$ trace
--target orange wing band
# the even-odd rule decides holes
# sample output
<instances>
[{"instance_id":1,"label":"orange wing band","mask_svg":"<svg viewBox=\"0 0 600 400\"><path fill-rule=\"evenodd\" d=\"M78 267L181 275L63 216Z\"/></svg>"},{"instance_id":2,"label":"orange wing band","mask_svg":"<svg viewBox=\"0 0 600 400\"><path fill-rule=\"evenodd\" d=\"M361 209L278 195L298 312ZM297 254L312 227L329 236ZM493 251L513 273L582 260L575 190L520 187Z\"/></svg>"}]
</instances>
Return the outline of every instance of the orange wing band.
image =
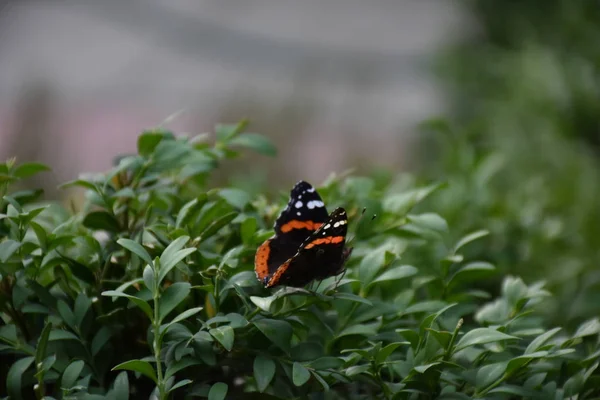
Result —
<instances>
[{"instance_id":1,"label":"orange wing band","mask_svg":"<svg viewBox=\"0 0 600 400\"><path fill-rule=\"evenodd\" d=\"M289 232L295 229L307 229L313 231L318 229L322 224L322 223L310 221L305 221L293 220L281 226L281 232L285 233Z\"/></svg>"},{"instance_id":2,"label":"orange wing band","mask_svg":"<svg viewBox=\"0 0 600 400\"><path fill-rule=\"evenodd\" d=\"M257 277L261 282L266 277L267 277L269 273L268 268L268 260L270 252L269 244L270 240L267 240L258 248L255 257L255 272Z\"/></svg>"},{"instance_id":3,"label":"orange wing band","mask_svg":"<svg viewBox=\"0 0 600 400\"><path fill-rule=\"evenodd\" d=\"M303 248L308 249L309 249L318 245L323 244L337 244L342 242L345 240L345 236L330 236L332 237L327 237L321 238L314 240L308 244Z\"/></svg>"},{"instance_id":4,"label":"orange wing band","mask_svg":"<svg viewBox=\"0 0 600 400\"><path fill-rule=\"evenodd\" d=\"M281 277L286 271L288 268L290 264L291 258L281 265L273 275L266 285L267 288L272 287L278 284Z\"/></svg>"}]
</instances>

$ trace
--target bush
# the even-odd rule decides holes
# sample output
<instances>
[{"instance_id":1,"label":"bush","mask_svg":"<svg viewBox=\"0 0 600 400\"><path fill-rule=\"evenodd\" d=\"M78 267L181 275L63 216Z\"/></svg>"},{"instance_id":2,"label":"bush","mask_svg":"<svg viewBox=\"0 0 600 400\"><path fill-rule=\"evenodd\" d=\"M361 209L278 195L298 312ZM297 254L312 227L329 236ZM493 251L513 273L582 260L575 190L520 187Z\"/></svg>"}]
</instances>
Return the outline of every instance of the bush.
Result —
<instances>
[{"instance_id":1,"label":"bush","mask_svg":"<svg viewBox=\"0 0 600 400\"><path fill-rule=\"evenodd\" d=\"M597 44L600 37L600 10L595 3L564 0L535 1L470 0L462 2L477 25L477 34L467 37L440 57L438 69L449 98L451 123L436 123L434 144L439 150L434 158L431 143L426 144L428 155L420 160L429 177L448 179L450 187L444 197L436 197L430 205L447 220L456 236L484 226L492 232L489 245L481 245L473 255L483 255L503 271L523 276L526 282L548 278L548 286L557 296L547 308L547 315L553 322L573 326L600 313L600 254L598 250L598 238L600 234L600 159L598 126L600 82L600 48Z\"/></svg>"},{"instance_id":2,"label":"bush","mask_svg":"<svg viewBox=\"0 0 600 400\"><path fill-rule=\"evenodd\" d=\"M256 247L272 233L271 225L287 196L268 201L266 195L252 196L235 187L208 189L207 180L220 163L239 154L235 148L242 145L270 155L275 151L264 137L243 132L245 126L217 126L214 145L204 136L188 139L161 131L144 132L138 140L138 154L126 157L107 174L79 179L66 185L86 189L86 206L74 215L59 206L36 203L37 191L12 192L3 196L0 251L0 307L4 325L0 329L3 387L11 398L115 399L142 398L279 398L316 397L353 399L466 398L588 398L600 395L598 368L600 320L590 318L573 333L557 328L546 330L538 312L550 296L541 282L526 286L519 277L505 276L499 297L493 298L477 286L496 272L493 264L464 258L463 251L487 233L476 231L454 243L448 243L449 227L438 214L419 211L419 203L442 187L438 184L415 188L410 178L331 176L318 190L330 208L341 204L349 212L355 249L345 277L337 284L331 277L312 290L285 288L268 291L259 284L252 269ZM10 161L0 167L3 195L17 181L45 169L41 164L16 164ZM375 220L357 218L363 207L378 215Z\"/></svg>"}]
</instances>

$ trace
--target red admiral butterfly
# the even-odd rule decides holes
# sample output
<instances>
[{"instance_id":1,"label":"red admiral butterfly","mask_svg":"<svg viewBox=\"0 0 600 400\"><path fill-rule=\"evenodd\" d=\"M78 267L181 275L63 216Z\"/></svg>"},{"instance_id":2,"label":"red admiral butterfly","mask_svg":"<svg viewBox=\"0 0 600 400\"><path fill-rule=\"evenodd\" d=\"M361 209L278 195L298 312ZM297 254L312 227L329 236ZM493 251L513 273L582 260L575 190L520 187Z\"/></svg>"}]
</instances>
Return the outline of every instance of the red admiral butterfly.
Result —
<instances>
[{"instance_id":1,"label":"red admiral butterfly","mask_svg":"<svg viewBox=\"0 0 600 400\"><path fill-rule=\"evenodd\" d=\"M344 265L353 248L345 247L348 221L346 211L342 208L337 208L329 215L322 200L313 187L305 181L299 181L291 191L290 199L286 207L279 216L274 225L275 235L266 241L258 248L255 258L255 271L257 277L267 288L282 285L302 287L314 280L320 280L337 275L344 271Z\"/></svg>"}]
</instances>

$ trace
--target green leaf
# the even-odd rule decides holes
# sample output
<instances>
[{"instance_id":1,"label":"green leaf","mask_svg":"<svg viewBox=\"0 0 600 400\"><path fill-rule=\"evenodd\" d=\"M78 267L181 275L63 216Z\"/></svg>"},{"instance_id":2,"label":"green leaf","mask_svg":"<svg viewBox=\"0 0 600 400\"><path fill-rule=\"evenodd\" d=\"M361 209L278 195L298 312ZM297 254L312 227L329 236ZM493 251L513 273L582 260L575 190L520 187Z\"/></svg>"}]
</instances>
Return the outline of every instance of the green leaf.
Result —
<instances>
[{"instance_id":1,"label":"green leaf","mask_svg":"<svg viewBox=\"0 0 600 400\"><path fill-rule=\"evenodd\" d=\"M492 264L485 262L474 262L466 265L462 267L457 271L454 274L450 279L447 286L450 288L460 283L482 279L486 277L495 272L495 268Z\"/></svg>"},{"instance_id":2,"label":"green leaf","mask_svg":"<svg viewBox=\"0 0 600 400\"><path fill-rule=\"evenodd\" d=\"M120 370L128 370L140 373L151 379L157 384L157 378L154 370L150 363L146 361L138 360L131 360L123 363L119 364L111 369L111 371Z\"/></svg>"},{"instance_id":3,"label":"green leaf","mask_svg":"<svg viewBox=\"0 0 600 400\"><path fill-rule=\"evenodd\" d=\"M600 331L600 320L597 318L593 318L587 321L586 321L579 326L577 330L573 336L573 338L578 338L598 334Z\"/></svg>"},{"instance_id":4,"label":"green leaf","mask_svg":"<svg viewBox=\"0 0 600 400\"><path fill-rule=\"evenodd\" d=\"M179 237L173 241L167 246L163 252L160 257L160 262L161 268L165 268L166 265L172 262L176 255L185 245L189 241L190 237L185 235Z\"/></svg>"},{"instance_id":5,"label":"green leaf","mask_svg":"<svg viewBox=\"0 0 600 400\"><path fill-rule=\"evenodd\" d=\"M250 296L250 300L258 307L262 310L268 312L269 312L270 308L272 304L278 297L274 296L263 297L265 298L254 296Z\"/></svg>"},{"instance_id":6,"label":"green leaf","mask_svg":"<svg viewBox=\"0 0 600 400\"><path fill-rule=\"evenodd\" d=\"M408 265L403 265L396 267L386 271L374 280L372 283L383 282L402 279L408 277L415 275L419 271L415 267Z\"/></svg>"},{"instance_id":7,"label":"green leaf","mask_svg":"<svg viewBox=\"0 0 600 400\"><path fill-rule=\"evenodd\" d=\"M507 340L520 339L517 337L513 336L503 333L491 328L476 328L466 333L457 343L455 351L458 351L470 346L489 343L502 341Z\"/></svg>"},{"instance_id":8,"label":"green leaf","mask_svg":"<svg viewBox=\"0 0 600 400\"><path fill-rule=\"evenodd\" d=\"M46 355L47 344L50 334L52 327L52 323L48 321L45 325L43 330L40 335L37 346L36 350L35 359L36 365L42 362Z\"/></svg>"},{"instance_id":9,"label":"green leaf","mask_svg":"<svg viewBox=\"0 0 600 400\"><path fill-rule=\"evenodd\" d=\"M504 373L508 364L508 361L503 361L485 365L480 368L477 372L475 380L476 387L481 389L485 388L499 379Z\"/></svg>"},{"instance_id":10,"label":"green leaf","mask_svg":"<svg viewBox=\"0 0 600 400\"><path fill-rule=\"evenodd\" d=\"M528 390L519 386L504 384L489 391L488 394L496 394L494 393L513 395L507 398L522 398L520 399L529 398L534 398L542 393L538 391L534 391ZM560 397L556 397L557 399Z\"/></svg>"},{"instance_id":11,"label":"green leaf","mask_svg":"<svg viewBox=\"0 0 600 400\"><path fill-rule=\"evenodd\" d=\"M352 325L345 329L336 336L339 338L345 336L353 335L370 336L374 336L377 332L377 327L373 324L362 324L358 325Z\"/></svg>"},{"instance_id":12,"label":"green leaf","mask_svg":"<svg viewBox=\"0 0 600 400\"><path fill-rule=\"evenodd\" d=\"M76 261L63 256L62 259L66 261L73 275L84 282L88 284L95 284L95 277L93 272L86 266Z\"/></svg>"},{"instance_id":13,"label":"green leaf","mask_svg":"<svg viewBox=\"0 0 600 400\"><path fill-rule=\"evenodd\" d=\"M126 371L122 371L122 372L118 374L116 378L114 383L113 394L115 400L129 400L129 383L127 373Z\"/></svg>"},{"instance_id":14,"label":"green leaf","mask_svg":"<svg viewBox=\"0 0 600 400\"><path fill-rule=\"evenodd\" d=\"M515 307L520 300L524 299L527 295L528 289L526 285L521 278L517 277L507 276L504 280L502 286L502 291L508 302L511 307Z\"/></svg>"},{"instance_id":15,"label":"green leaf","mask_svg":"<svg viewBox=\"0 0 600 400\"><path fill-rule=\"evenodd\" d=\"M448 225L445 219L437 214L433 213L423 213L425 214L413 215L409 215L407 218L411 223L418 227L426 229L431 231L443 233L448 232Z\"/></svg>"},{"instance_id":16,"label":"green leaf","mask_svg":"<svg viewBox=\"0 0 600 400\"><path fill-rule=\"evenodd\" d=\"M143 278L145 286L146 286L151 293L153 293L156 289L155 285L154 272L153 268L149 265L144 266L143 274Z\"/></svg>"},{"instance_id":17,"label":"green leaf","mask_svg":"<svg viewBox=\"0 0 600 400\"><path fill-rule=\"evenodd\" d=\"M481 230L474 232L465 236L458 241L453 250L453 253L455 253L460 249L466 245L478 239L486 236L489 235L489 231L485 230Z\"/></svg>"},{"instance_id":18,"label":"green leaf","mask_svg":"<svg viewBox=\"0 0 600 400\"><path fill-rule=\"evenodd\" d=\"M65 369L62 376L61 381L61 385L60 387L64 389L68 389L72 388L84 367L85 363L81 360L77 360L70 363Z\"/></svg>"},{"instance_id":19,"label":"green leaf","mask_svg":"<svg viewBox=\"0 0 600 400\"><path fill-rule=\"evenodd\" d=\"M85 293L82 292L78 294L75 302L74 311L75 322L78 327L81 327L84 319L87 313L90 308L92 303Z\"/></svg>"},{"instance_id":20,"label":"green leaf","mask_svg":"<svg viewBox=\"0 0 600 400\"><path fill-rule=\"evenodd\" d=\"M561 330L560 326L550 330L540 335L533 340L527 347L524 353L525 355L530 354L535 352L549 340L553 336Z\"/></svg>"},{"instance_id":21,"label":"green leaf","mask_svg":"<svg viewBox=\"0 0 600 400\"><path fill-rule=\"evenodd\" d=\"M206 202L207 198L206 194L201 194L201 195L185 204L179 211L177 215L176 222L176 228L180 228L186 226L189 222L189 221L196 212L201 209Z\"/></svg>"},{"instance_id":22,"label":"green leaf","mask_svg":"<svg viewBox=\"0 0 600 400\"><path fill-rule=\"evenodd\" d=\"M217 140L221 142L227 141L243 131L248 124L248 122L244 120L237 124L216 124L215 129L215 135Z\"/></svg>"},{"instance_id":23,"label":"green leaf","mask_svg":"<svg viewBox=\"0 0 600 400\"><path fill-rule=\"evenodd\" d=\"M209 332L227 351L231 351L233 347L234 341L234 331L232 327L228 325L224 325L226 326L221 326L217 328L210 329Z\"/></svg>"},{"instance_id":24,"label":"green leaf","mask_svg":"<svg viewBox=\"0 0 600 400\"><path fill-rule=\"evenodd\" d=\"M240 233L243 243L247 245L250 244L254 234L257 228L257 221L255 217L250 217L245 219L242 223L240 227Z\"/></svg>"},{"instance_id":25,"label":"green leaf","mask_svg":"<svg viewBox=\"0 0 600 400\"><path fill-rule=\"evenodd\" d=\"M202 307L197 307L195 308L189 309L176 316L171 322L170 324L172 324L177 323L186 319L193 315L197 314L199 312L204 308Z\"/></svg>"},{"instance_id":26,"label":"green leaf","mask_svg":"<svg viewBox=\"0 0 600 400\"><path fill-rule=\"evenodd\" d=\"M420 365L413 368L413 370L421 374L425 373L430 368L438 365L442 363L440 362L435 362L424 365Z\"/></svg>"},{"instance_id":27,"label":"green leaf","mask_svg":"<svg viewBox=\"0 0 600 400\"><path fill-rule=\"evenodd\" d=\"M31 209L30 209L26 212L20 214L19 218L24 222L28 224L36 217L44 211L50 207L49 204L48 206L44 206Z\"/></svg>"},{"instance_id":28,"label":"green leaf","mask_svg":"<svg viewBox=\"0 0 600 400\"><path fill-rule=\"evenodd\" d=\"M30 366L34 361L34 357L24 357L14 362L10 367L7 374L6 379L7 391L11 399L22 399L21 389L22 383L22 378L25 372Z\"/></svg>"},{"instance_id":29,"label":"green leaf","mask_svg":"<svg viewBox=\"0 0 600 400\"><path fill-rule=\"evenodd\" d=\"M63 320L69 327L75 331L78 329L76 321L75 316L69 306L62 300L58 300L57 304L57 308L60 315Z\"/></svg>"},{"instance_id":30,"label":"green leaf","mask_svg":"<svg viewBox=\"0 0 600 400\"><path fill-rule=\"evenodd\" d=\"M125 188L119 190L110 196L111 198L120 199L131 199L136 197L136 194L133 189L129 187L125 187Z\"/></svg>"},{"instance_id":31,"label":"green leaf","mask_svg":"<svg viewBox=\"0 0 600 400\"><path fill-rule=\"evenodd\" d=\"M376 248L371 250L364 256L359 265L359 280L365 283L370 283L374 278L382 267L390 263L403 252L406 247L406 243L395 238L389 238Z\"/></svg>"},{"instance_id":32,"label":"green leaf","mask_svg":"<svg viewBox=\"0 0 600 400\"><path fill-rule=\"evenodd\" d=\"M7 239L0 243L0 261L3 262L7 262L17 250L21 247L21 243L15 241L10 239Z\"/></svg>"},{"instance_id":33,"label":"green leaf","mask_svg":"<svg viewBox=\"0 0 600 400\"><path fill-rule=\"evenodd\" d=\"M47 239L48 235L46 231L42 226L35 222L30 220L29 224L36 236L40 245L40 248L45 252L46 252L47 244Z\"/></svg>"},{"instance_id":34,"label":"green leaf","mask_svg":"<svg viewBox=\"0 0 600 400\"><path fill-rule=\"evenodd\" d=\"M295 386L301 386L305 384L310 378L310 372L301 364L297 362L293 362L292 379Z\"/></svg>"},{"instance_id":35,"label":"green leaf","mask_svg":"<svg viewBox=\"0 0 600 400\"><path fill-rule=\"evenodd\" d=\"M13 174L15 176L22 179L29 177L38 173L52 170L47 166L40 163L23 163L14 169Z\"/></svg>"},{"instance_id":36,"label":"green leaf","mask_svg":"<svg viewBox=\"0 0 600 400\"><path fill-rule=\"evenodd\" d=\"M219 196L223 198L226 202L232 206L241 210L250 202L250 197L247 192L240 189L232 188L219 189Z\"/></svg>"},{"instance_id":37,"label":"green leaf","mask_svg":"<svg viewBox=\"0 0 600 400\"><path fill-rule=\"evenodd\" d=\"M242 328L248 325L249 323L246 318L245 319L242 315L235 313L230 313L226 315L226 317L230 322L230 326L235 329Z\"/></svg>"},{"instance_id":38,"label":"green leaf","mask_svg":"<svg viewBox=\"0 0 600 400\"><path fill-rule=\"evenodd\" d=\"M76 180L70 181L63 184L59 186L60 189L64 189L69 187L76 186L82 187L90 190L96 192L100 191L99 190L95 183L82 179L78 179Z\"/></svg>"},{"instance_id":39,"label":"green leaf","mask_svg":"<svg viewBox=\"0 0 600 400\"><path fill-rule=\"evenodd\" d=\"M104 346L110 339L112 335L110 329L106 326L102 326L99 331L95 335L91 344L92 355L95 356Z\"/></svg>"},{"instance_id":40,"label":"green leaf","mask_svg":"<svg viewBox=\"0 0 600 400\"><path fill-rule=\"evenodd\" d=\"M286 352L289 352L290 348L293 330L290 324L286 321L270 319L261 319L253 322L256 327L266 336L268 340Z\"/></svg>"},{"instance_id":41,"label":"green leaf","mask_svg":"<svg viewBox=\"0 0 600 400\"><path fill-rule=\"evenodd\" d=\"M325 356L310 362L308 365L312 368L316 370L337 369L341 367L345 364L343 360L337 357Z\"/></svg>"},{"instance_id":42,"label":"green leaf","mask_svg":"<svg viewBox=\"0 0 600 400\"><path fill-rule=\"evenodd\" d=\"M262 355L258 355L255 359L253 365L254 377L256 381L259 392L264 392L272 380L275 374L276 368L275 362L273 360Z\"/></svg>"},{"instance_id":43,"label":"green leaf","mask_svg":"<svg viewBox=\"0 0 600 400\"><path fill-rule=\"evenodd\" d=\"M164 261L161 259L158 281L158 284L162 283L162 282L169 272L180 262L186 257L191 254L198 250L195 248L187 248L178 251L174 254L168 257L165 257Z\"/></svg>"},{"instance_id":44,"label":"green leaf","mask_svg":"<svg viewBox=\"0 0 600 400\"><path fill-rule=\"evenodd\" d=\"M335 293L333 297L337 300L339 299L342 300L346 300L359 303L365 304L371 306L372 306L372 303L367 299L363 297L356 295L352 293L340 292L336 293Z\"/></svg>"},{"instance_id":45,"label":"green leaf","mask_svg":"<svg viewBox=\"0 0 600 400\"><path fill-rule=\"evenodd\" d=\"M137 146L137 150L139 155L146 156L150 156L154 151L157 146L163 139L168 138L173 138L172 134L160 131L147 131L138 137Z\"/></svg>"},{"instance_id":46,"label":"green leaf","mask_svg":"<svg viewBox=\"0 0 600 400\"><path fill-rule=\"evenodd\" d=\"M72 340L79 341L79 338L71 332L63 330L52 330L50 333L49 337L49 341L68 340Z\"/></svg>"},{"instance_id":47,"label":"green leaf","mask_svg":"<svg viewBox=\"0 0 600 400\"><path fill-rule=\"evenodd\" d=\"M402 193L396 194L392 194L384 198L382 205L384 209L392 214L401 216L406 214L413 207L418 203L446 184L438 183L426 187L415 189Z\"/></svg>"},{"instance_id":48,"label":"green leaf","mask_svg":"<svg viewBox=\"0 0 600 400\"><path fill-rule=\"evenodd\" d=\"M540 351L516 357L509 361L506 371L507 374L511 374L516 370L527 364L532 360L547 357L549 353L546 351Z\"/></svg>"},{"instance_id":49,"label":"green leaf","mask_svg":"<svg viewBox=\"0 0 600 400\"><path fill-rule=\"evenodd\" d=\"M120 292L116 291L106 291L101 293L103 296L116 297L124 297L129 299L145 313L151 321L154 318L152 310L149 304L145 301L137 297Z\"/></svg>"},{"instance_id":50,"label":"green leaf","mask_svg":"<svg viewBox=\"0 0 600 400\"><path fill-rule=\"evenodd\" d=\"M318 372L310 370L311 373L313 377L314 376L317 381L321 384L324 390L325 391L329 391L330 388L326 381L322 378Z\"/></svg>"},{"instance_id":51,"label":"green leaf","mask_svg":"<svg viewBox=\"0 0 600 400\"><path fill-rule=\"evenodd\" d=\"M43 360L41 364L37 364L36 366L37 372L34 376L39 379L44 379L46 372L47 372L52 368L56 361L56 354L51 354Z\"/></svg>"},{"instance_id":52,"label":"green leaf","mask_svg":"<svg viewBox=\"0 0 600 400\"><path fill-rule=\"evenodd\" d=\"M347 368L345 372L348 377L350 377L361 374L368 371L371 367L368 363L363 365L358 365Z\"/></svg>"},{"instance_id":53,"label":"green leaf","mask_svg":"<svg viewBox=\"0 0 600 400\"><path fill-rule=\"evenodd\" d=\"M116 219L113 214L109 213L105 211L92 211L86 215L82 223L86 227L93 230L102 230L115 233L120 231L121 229L119 222Z\"/></svg>"},{"instance_id":54,"label":"green leaf","mask_svg":"<svg viewBox=\"0 0 600 400\"><path fill-rule=\"evenodd\" d=\"M2 198L7 202L15 209L11 211L9 206L8 208L7 206L7 215L12 217L17 215L23 212L23 209L21 204L14 198L14 193L13 196L6 195Z\"/></svg>"},{"instance_id":55,"label":"green leaf","mask_svg":"<svg viewBox=\"0 0 600 400\"><path fill-rule=\"evenodd\" d=\"M230 145L235 145L244 147L249 148L256 151L261 154L273 157L277 155L277 149L269 139L262 135L254 133L244 133L237 136L230 141Z\"/></svg>"},{"instance_id":56,"label":"green leaf","mask_svg":"<svg viewBox=\"0 0 600 400\"><path fill-rule=\"evenodd\" d=\"M228 391L228 386L227 384L220 382L216 382L218 383L213 384L208 394L208 400L221 400L225 399L226 396Z\"/></svg>"},{"instance_id":57,"label":"green leaf","mask_svg":"<svg viewBox=\"0 0 600 400\"><path fill-rule=\"evenodd\" d=\"M164 380L168 380L178 372L190 366L202 364L200 360L188 358L184 358L180 360L173 363L169 365L165 373ZM202 332L205 333L207 332Z\"/></svg>"},{"instance_id":58,"label":"green leaf","mask_svg":"<svg viewBox=\"0 0 600 400\"><path fill-rule=\"evenodd\" d=\"M117 242L117 243L131 252L137 255L149 265L154 266L154 264L148 252L144 248L144 247L137 242L130 239L121 238Z\"/></svg>"},{"instance_id":59,"label":"green leaf","mask_svg":"<svg viewBox=\"0 0 600 400\"><path fill-rule=\"evenodd\" d=\"M381 363L385 362L390 355L399 347L403 345L409 344L410 346L410 342L395 342L387 345L378 352L376 357L376 361L377 363Z\"/></svg>"},{"instance_id":60,"label":"green leaf","mask_svg":"<svg viewBox=\"0 0 600 400\"><path fill-rule=\"evenodd\" d=\"M169 389L169 393L175 390L191 383L193 383L193 381L189 379L185 379L176 383Z\"/></svg>"},{"instance_id":61,"label":"green leaf","mask_svg":"<svg viewBox=\"0 0 600 400\"><path fill-rule=\"evenodd\" d=\"M177 282L168 287L161 295L159 301L159 317L161 322L178 304L179 304L186 298L191 290L191 285L187 282Z\"/></svg>"},{"instance_id":62,"label":"green leaf","mask_svg":"<svg viewBox=\"0 0 600 400\"><path fill-rule=\"evenodd\" d=\"M217 233L221 229L230 223L238 214L237 212L231 212L224 215L219 218L213 222L202 232L200 236L201 236L202 240L205 240Z\"/></svg>"},{"instance_id":63,"label":"green leaf","mask_svg":"<svg viewBox=\"0 0 600 400\"><path fill-rule=\"evenodd\" d=\"M396 329L397 334L398 333L405 339L410 343L413 348L416 348L419 342L420 338L418 333L410 329Z\"/></svg>"},{"instance_id":64,"label":"green leaf","mask_svg":"<svg viewBox=\"0 0 600 400\"><path fill-rule=\"evenodd\" d=\"M584 386L585 382L584 371L579 371L579 372L569 377L563 386L564 394L564 398L567 399L578 398L574 397L581 392Z\"/></svg>"}]
</instances>

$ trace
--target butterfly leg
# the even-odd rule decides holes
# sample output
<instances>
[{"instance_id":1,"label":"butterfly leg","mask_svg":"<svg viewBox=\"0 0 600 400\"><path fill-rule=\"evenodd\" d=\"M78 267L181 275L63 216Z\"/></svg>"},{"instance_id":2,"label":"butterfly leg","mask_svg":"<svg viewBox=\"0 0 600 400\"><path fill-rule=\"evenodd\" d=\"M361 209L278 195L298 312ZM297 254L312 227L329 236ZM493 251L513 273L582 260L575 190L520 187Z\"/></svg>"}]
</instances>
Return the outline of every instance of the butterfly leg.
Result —
<instances>
[{"instance_id":1,"label":"butterfly leg","mask_svg":"<svg viewBox=\"0 0 600 400\"><path fill-rule=\"evenodd\" d=\"M322 280L319 280L317 283L315 288L310 291L314 291L312 292L316 293L318 289L322 282Z\"/></svg>"},{"instance_id":2,"label":"butterfly leg","mask_svg":"<svg viewBox=\"0 0 600 400\"><path fill-rule=\"evenodd\" d=\"M338 286L344 277L347 271L345 268L341 274L340 273L340 278L336 280L336 283L334 287L334 291L337 291Z\"/></svg>"}]
</instances>

